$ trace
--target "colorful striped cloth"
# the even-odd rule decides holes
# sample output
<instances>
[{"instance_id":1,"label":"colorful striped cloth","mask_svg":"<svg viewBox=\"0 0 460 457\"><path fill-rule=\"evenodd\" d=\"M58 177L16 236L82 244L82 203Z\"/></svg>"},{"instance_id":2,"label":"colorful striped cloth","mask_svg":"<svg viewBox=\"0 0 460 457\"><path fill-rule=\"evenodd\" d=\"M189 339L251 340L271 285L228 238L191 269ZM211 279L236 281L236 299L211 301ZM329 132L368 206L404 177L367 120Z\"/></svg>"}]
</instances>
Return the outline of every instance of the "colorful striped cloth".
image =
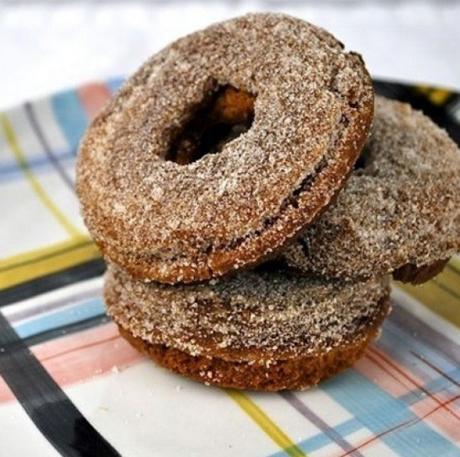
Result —
<instances>
[{"instance_id":1,"label":"colorful striped cloth","mask_svg":"<svg viewBox=\"0 0 460 457\"><path fill-rule=\"evenodd\" d=\"M104 266L80 219L74 189L74 169L77 144L89 121L119 84L120 79L83 86L0 113L0 454L7 456L197 456L444 456L460 456L460 261L454 258L442 274L422 287L395 287L393 292L394 308L378 340L355 367L309 391L266 394L217 389L189 381L150 364L119 337L115 325L106 318L100 291ZM378 92L413 102L445 126L456 140L460 141L460 97L445 90L376 82Z\"/></svg>"}]
</instances>

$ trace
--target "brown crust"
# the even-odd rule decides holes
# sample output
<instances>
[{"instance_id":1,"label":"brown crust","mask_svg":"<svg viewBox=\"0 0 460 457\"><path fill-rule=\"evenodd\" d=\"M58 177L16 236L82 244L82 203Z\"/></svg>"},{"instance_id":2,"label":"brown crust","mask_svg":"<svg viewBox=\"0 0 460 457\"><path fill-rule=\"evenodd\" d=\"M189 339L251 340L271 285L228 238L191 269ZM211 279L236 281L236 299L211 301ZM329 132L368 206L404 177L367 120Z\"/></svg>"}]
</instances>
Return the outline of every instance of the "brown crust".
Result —
<instances>
[{"instance_id":1,"label":"brown crust","mask_svg":"<svg viewBox=\"0 0 460 457\"><path fill-rule=\"evenodd\" d=\"M312 221L342 186L367 137L373 114L373 95L371 81L360 57L353 53L345 53L339 43L323 30L285 15L255 14L216 25L178 41L147 62L127 83L115 99L93 123L82 144L77 170L77 190L82 203L83 215L93 237L105 255L126 269L136 278L156 280L164 283L193 282L220 276L230 271L255 266L278 251ZM210 63L213 72L222 72L221 80L256 95L254 129L227 144L217 158L207 156L191 165L199 182L183 167L180 171L172 165L164 166L161 160L152 168L141 153L138 161L126 158L125 170L118 161L146 148L151 156L155 154L143 134L160 125L165 115L153 124L155 107L159 100L147 98L149 84L153 93L159 83L151 75L158 74L167 79L173 65L179 69L179 60L189 66L187 54L196 52L196 46L203 46L202 68ZM266 94L273 92L288 107L287 91L299 89L308 78L298 79L297 68L294 61L284 58L291 45L295 46L298 58L310 62L317 57L328 76L326 84L319 76L308 89L321 101L300 113L294 109L290 118L283 110L275 112L273 102ZM239 46L242 29L260 34L255 47L247 46L223 69L224 50L228 44ZM196 102L210 87L208 81L186 97L178 94L177 80L173 100L167 100L167 84L160 87L165 106L173 106L183 98L189 105ZM277 71L263 72L267 61L279 61L295 64L280 80L270 79ZM177 111L168 113L179 126L184 122L185 116ZM183 86L190 89L189 79L194 75L189 72L181 74ZM247 72L242 72L236 59L244 59ZM259 161L248 160L254 150L261 156ZM279 33L280 41L274 46L270 39ZM227 182L236 183L236 190L228 191ZM144 120L144 106L153 111ZM152 179L155 186L145 185L145 178ZM233 164L231 169L220 167L220 163ZM308 43L300 42L303 35L309 35ZM288 121L298 125L302 132L296 130ZM306 114L309 122L298 122ZM141 175L148 168L151 175ZM158 134L166 134L165 126Z\"/></svg>"},{"instance_id":2,"label":"brown crust","mask_svg":"<svg viewBox=\"0 0 460 457\"><path fill-rule=\"evenodd\" d=\"M390 307L389 301L382 304L379 316L367 330L353 340L331 350L285 360L273 360L270 364L244 361L240 362L225 360L217 357L203 356L192 356L180 350L159 344L152 344L132 335L123 328L119 327L120 334L135 348L147 356L159 365L174 372L193 379L197 381L222 387L263 391L276 391L290 389L305 389L315 386L321 381L330 377L352 366L363 354L366 348L378 334L380 326Z\"/></svg>"},{"instance_id":3,"label":"brown crust","mask_svg":"<svg viewBox=\"0 0 460 457\"><path fill-rule=\"evenodd\" d=\"M393 274L394 279L406 283L411 283L415 285L423 284L424 283L438 275L443 270L447 263L448 263L449 259L442 259L427 265L419 266L412 264L407 264L394 271Z\"/></svg>"}]
</instances>

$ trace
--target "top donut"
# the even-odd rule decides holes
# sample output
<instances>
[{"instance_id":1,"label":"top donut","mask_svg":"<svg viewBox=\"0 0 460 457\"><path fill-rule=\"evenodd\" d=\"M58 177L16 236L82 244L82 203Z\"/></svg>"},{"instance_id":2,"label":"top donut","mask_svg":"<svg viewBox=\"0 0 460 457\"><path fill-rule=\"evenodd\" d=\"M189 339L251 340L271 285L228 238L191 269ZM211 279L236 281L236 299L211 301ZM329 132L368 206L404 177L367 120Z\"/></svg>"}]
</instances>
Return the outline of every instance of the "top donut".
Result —
<instances>
[{"instance_id":1,"label":"top donut","mask_svg":"<svg viewBox=\"0 0 460 457\"><path fill-rule=\"evenodd\" d=\"M93 122L82 142L77 168L77 188L85 221L93 237L105 255L138 278L168 283L200 281L257 264L280 249L312 221L342 186L367 137L373 113L373 91L370 78L359 55L344 51L343 45L327 32L301 20L278 14L251 14L217 24L178 40L149 59L125 84L113 100Z\"/></svg>"}]
</instances>

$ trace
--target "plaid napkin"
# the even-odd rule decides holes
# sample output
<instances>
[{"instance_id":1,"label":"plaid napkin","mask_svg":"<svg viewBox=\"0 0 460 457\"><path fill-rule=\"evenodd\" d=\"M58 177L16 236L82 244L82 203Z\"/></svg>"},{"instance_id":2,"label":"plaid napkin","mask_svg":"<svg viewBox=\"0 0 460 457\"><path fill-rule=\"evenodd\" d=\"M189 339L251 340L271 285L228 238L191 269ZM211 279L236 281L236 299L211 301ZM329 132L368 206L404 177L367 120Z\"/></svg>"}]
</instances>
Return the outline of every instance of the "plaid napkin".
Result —
<instances>
[{"instance_id":1,"label":"plaid napkin","mask_svg":"<svg viewBox=\"0 0 460 457\"><path fill-rule=\"evenodd\" d=\"M104 265L81 220L74 191L74 169L77 144L87 124L122 81L112 80L67 91L0 113L0 455L13 456L210 456L460 456L460 260L454 258L442 274L422 287L396 286L393 291L394 310L386 321L380 339L367 350L365 356L353 368L309 391L265 394L225 390L194 383L163 370L143 358L119 337L115 326L105 315L101 292ZM376 89L385 95L409 101L447 128L453 138L460 142L460 96L442 89L376 82Z\"/></svg>"}]
</instances>

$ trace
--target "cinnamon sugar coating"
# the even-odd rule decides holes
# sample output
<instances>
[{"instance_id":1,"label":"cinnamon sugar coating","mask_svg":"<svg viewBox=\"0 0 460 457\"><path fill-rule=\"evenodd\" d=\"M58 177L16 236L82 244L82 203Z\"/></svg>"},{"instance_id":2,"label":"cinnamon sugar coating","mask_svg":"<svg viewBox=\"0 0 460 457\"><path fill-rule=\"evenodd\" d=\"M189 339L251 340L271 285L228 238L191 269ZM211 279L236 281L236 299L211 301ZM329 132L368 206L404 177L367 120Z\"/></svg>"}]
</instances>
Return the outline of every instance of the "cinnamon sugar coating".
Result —
<instances>
[{"instance_id":1,"label":"cinnamon sugar coating","mask_svg":"<svg viewBox=\"0 0 460 457\"><path fill-rule=\"evenodd\" d=\"M366 139L373 112L373 94L371 81L358 54L344 52L342 45L327 32L304 21L280 14L252 14L214 25L176 41L148 60L124 85L114 99L93 122L82 142L77 167L77 189L85 222L104 255L125 268L135 277L169 283L198 281L220 276L230 271L255 265L278 250L316 217L342 185ZM174 142L205 100L226 85L255 96L253 122L249 130L225 144L219 153L205 155L192 163L180 164L166 159Z\"/></svg>"},{"instance_id":2,"label":"cinnamon sugar coating","mask_svg":"<svg viewBox=\"0 0 460 457\"><path fill-rule=\"evenodd\" d=\"M182 351L192 356L208 356L236 362L246 361L269 364L276 360L284 360L327 352L356 340L382 319L382 303L386 302L389 292L387 279L372 279L359 283L346 283L338 281L324 281L300 276L285 269L270 271L251 271L203 284L170 286L133 280L128 274L117 267L109 265L105 280L104 294L108 312L119 326L136 338L140 338L148 344L159 344Z\"/></svg>"},{"instance_id":3,"label":"cinnamon sugar coating","mask_svg":"<svg viewBox=\"0 0 460 457\"><path fill-rule=\"evenodd\" d=\"M300 270L319 275L352 279L363 278L397 271L396 279L418 283L428 280L442 269L444 261L460 250L460 151L446 133L420 112L413 110L409 105L376 96L374 124L370 138L358 162L362 167L355 169L334 204L325 211L283 255L290 265Z\"/></svg>"}]
</instances>

